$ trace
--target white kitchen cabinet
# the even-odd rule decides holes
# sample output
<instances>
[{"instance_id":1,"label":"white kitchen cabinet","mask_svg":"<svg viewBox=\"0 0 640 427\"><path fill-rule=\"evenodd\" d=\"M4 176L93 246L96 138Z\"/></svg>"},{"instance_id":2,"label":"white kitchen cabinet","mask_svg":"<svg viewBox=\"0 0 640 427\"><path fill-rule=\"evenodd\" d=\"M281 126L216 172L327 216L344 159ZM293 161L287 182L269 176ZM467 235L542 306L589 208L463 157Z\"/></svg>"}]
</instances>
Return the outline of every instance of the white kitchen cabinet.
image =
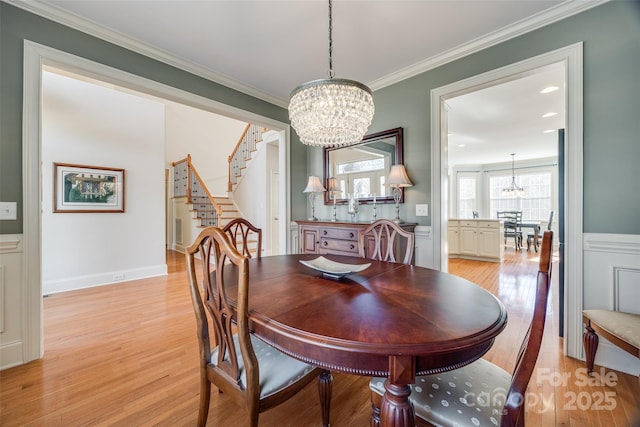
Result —
<instances>
[{"instance_id":1,"label":"white kitchen cabinet","mask_svg":"<svg viewBox=\"0 0 640 427\"><path fill-rule=\"evenodd\" d=\"M503 247L501 244L501 225L498 220L478 219L464 220L449 220L448 233L449 239L449 247L456 247L456 251L449 251L449 257L454 258L459 258L474 259L497 262L501 262L503 255ZM451 241L457 237L457 242ZM455 229L457 225L457 234Z\"/></svg>"}]
</instances>

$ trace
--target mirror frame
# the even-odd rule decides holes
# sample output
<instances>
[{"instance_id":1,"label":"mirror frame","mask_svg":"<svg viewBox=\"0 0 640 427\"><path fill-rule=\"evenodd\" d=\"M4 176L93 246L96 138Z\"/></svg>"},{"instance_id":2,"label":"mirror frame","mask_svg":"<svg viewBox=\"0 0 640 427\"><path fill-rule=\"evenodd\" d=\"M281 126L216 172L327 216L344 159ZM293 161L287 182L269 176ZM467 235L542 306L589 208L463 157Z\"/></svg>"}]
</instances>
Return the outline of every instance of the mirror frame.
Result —
<instances>
[{"instance_id":1,"label":"mirror frame","mask_svg":"<svg viewBox=\"0 0 640 427\"><path fill-rule=\"evenodd\" d=\"M379 140L391 138L395 139L395 164L403 164L403 127L396 128L382 131L368 135L365 135L360 143L347 146L324 148L323 165L323 185L328 189L329 169L329 156L330 152L372 142ZM381 197L376 196L376 204L389 203L395 203L392 195ZM330 191L324 191L324 205L333 204L333 200L330 196ZM369 204L373 202L373 197L357 199L360 204ZM336 199L336 204L347 204L349 199L343 198L341 199ZM400 186L401 194L400 203L404 203L404 188Z\"/></svg>"}]
</instances>

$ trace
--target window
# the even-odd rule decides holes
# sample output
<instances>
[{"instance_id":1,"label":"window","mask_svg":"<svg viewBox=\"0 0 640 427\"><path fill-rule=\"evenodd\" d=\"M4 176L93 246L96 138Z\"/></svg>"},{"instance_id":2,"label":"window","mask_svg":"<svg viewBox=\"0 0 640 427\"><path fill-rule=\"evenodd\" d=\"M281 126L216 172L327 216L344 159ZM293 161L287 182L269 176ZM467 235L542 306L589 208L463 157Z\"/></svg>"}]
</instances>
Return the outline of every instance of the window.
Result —
<instances>
[{"instance_id":1,"label":"window","mask_svg":"<svg viewBox=\"0 0 640 427\"><path fill-rule=\"evenodd\" d=\"M478 209L476 208L477 192L477 185L475 176L458 176L458 218L465 219L469 219L473 218L473 211Z\"/></svg>"},{"instance_id":2,"label":"window","mask_svg":"<svg viewBox=\"0 0 640 427\"><path fill-rule=\"evenodd\" d=\"M489 178L490 194L490 211L493 218L497 211L510 210L521 210L523 213L523 220L531 220L540 221L547 220L552 206L551 172L533 173L516 175L516 183L524 188L525 196L502 196L502 189L510 184L512 179L511 175L505 176L500 176L496 175Z\"/></svg>"}]
</instances>

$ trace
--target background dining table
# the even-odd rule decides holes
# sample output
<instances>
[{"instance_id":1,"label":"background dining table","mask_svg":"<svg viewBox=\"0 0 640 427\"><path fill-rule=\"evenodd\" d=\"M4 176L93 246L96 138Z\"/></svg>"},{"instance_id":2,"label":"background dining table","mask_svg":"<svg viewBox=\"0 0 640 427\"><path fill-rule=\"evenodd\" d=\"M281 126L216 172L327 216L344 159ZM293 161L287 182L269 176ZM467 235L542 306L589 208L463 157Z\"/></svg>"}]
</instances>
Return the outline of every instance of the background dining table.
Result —
<instances>
[{"instance_id":1,"label":"background dining table","mask_svg":"<svg viewBox=\"0 0 640 427\"><path fill-rule=\"evenodd\" d=\"M496 336L506 327L507 315L504 305L491 293L465 279L431 269L416 266L331 255L325 258L338 262L357 265L367 263L372 264L363 271L338 279L325 278L321 272L303 265L300 260L312 260L319 255L297 254L272 256L251 259L249 263L249 318L252 331L256 336L294 358L334 371L367 376L383 376L388 378L380 412L380 426L403 426L414 419L414 412L408 398L416 375L436 373L458 368L478 359L490 349ZM227 287L233 283L232 273L225 272ZM231 286L228 295L233 295Z\"/></svg>"}]
</instances>

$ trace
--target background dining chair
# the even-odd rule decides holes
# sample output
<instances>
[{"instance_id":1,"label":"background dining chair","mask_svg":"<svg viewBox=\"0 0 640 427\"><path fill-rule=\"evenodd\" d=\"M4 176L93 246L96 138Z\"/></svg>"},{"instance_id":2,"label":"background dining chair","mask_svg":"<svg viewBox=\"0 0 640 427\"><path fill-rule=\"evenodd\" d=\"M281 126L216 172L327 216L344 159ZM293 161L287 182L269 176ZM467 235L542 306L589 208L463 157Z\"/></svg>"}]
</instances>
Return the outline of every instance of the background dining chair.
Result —
<instances>
[{"instance_id":1,"label":"background dining chair","mask_svg":"<svg viewBox=\"0 0 640 427\"><path fill-rule=\"evenodd\" d=\"M530 249L531 244L533 244L535 235L535 232L528 232L527 235L527 251L531 250ZM547 226L547 230L551 230L552 228L552 223L554 215L554 211L552 209L549 214L549 218ZM538 245L536 246L534 248L537 253L538 250L538 246L539 246L543 236L542 230L538 230Z\"/></svg>"},{"instance_id":2,"label":"background dining chair","mask_svg":"<svg viewBox=\"0 0 640 427\"><path fill-rule=\"evenodd\" d=\"M508 238L513 237L514 239L514 244L516 251L520 250L522 243L523 238L521 228L519 224L522 222L522 211L497 211L497 218L503 222L504 238L504 244L506 245Z\"/></svg>"},{"instance_id":3,"label":"background dining chair","mask_svg":"<svg viewBox=\"0 0 640 427\"><path fill-rule=\"evenodd\" d=\"M524 409L526 390L536 363L542 339L544 329L551 274L551 263L553 231L545 231L543 235L532 320L518 353L514 371L512 375L491 362L481 359L459 369L437 374L416 377L410 398L415 410L417 425L460 426L472 425L491 426L498 425L502 427L524 426L525 413ZM379 411L386 378L375 378L370 381L371 399L374 409L372 425L379 425Z\"/></svg>"},{"instance_id":4,"label":"background dining chair","mask_svg":"<svg viewBox=\"0 0 640 427\"><path fill-rule=\"evenodd\" d=\"M249 291L249 258L241 254L232 244L227 234L218 227L208 227L199 234L195 241L187 250L187 259L190 290L197 322L197 334L199 342L200 376L200 400L198 418L198 426L204 426L207 420L210 398L211 383L215 384L219 390L247 409L249 417L248 425L257 427L259 413L278 405L293 396L317 377L322 411L323 425L329 425L329 415L332 386L332 378L329 372L292 358L265 343L250 333L248 317ZM196 274L196 264L201 266L201 275ZM210 332L209 325L214 326Z\"/></svg>"},{"instance_id":5,"label":"background dining chair","mask_svg":"<svg viewBox=\"0 0 640 427\"><path fill-rule=\"evenodd\" d=\"M366 228L359 236L358 247L360 256L365 258L384 261L397 262L395 252L401 252L404 250L403 264L411 264L414 250L414 234L404 230L391 220L383 219L379 219Z\"/></svg>"},{"instance_id":6,"label":"background dining chair","mask_svg":"<svg viewBox=\"0 0 640 427\"><path fill-rule=\"evenodd\" d=\"M232 244L244 255L252 259L252 253L254 253L257 258L261 257L262 245L262 230L256 227L247 220L243 218L235 218L223 227L223 231L229 235Z\"/></svg>"}]
</instances>

